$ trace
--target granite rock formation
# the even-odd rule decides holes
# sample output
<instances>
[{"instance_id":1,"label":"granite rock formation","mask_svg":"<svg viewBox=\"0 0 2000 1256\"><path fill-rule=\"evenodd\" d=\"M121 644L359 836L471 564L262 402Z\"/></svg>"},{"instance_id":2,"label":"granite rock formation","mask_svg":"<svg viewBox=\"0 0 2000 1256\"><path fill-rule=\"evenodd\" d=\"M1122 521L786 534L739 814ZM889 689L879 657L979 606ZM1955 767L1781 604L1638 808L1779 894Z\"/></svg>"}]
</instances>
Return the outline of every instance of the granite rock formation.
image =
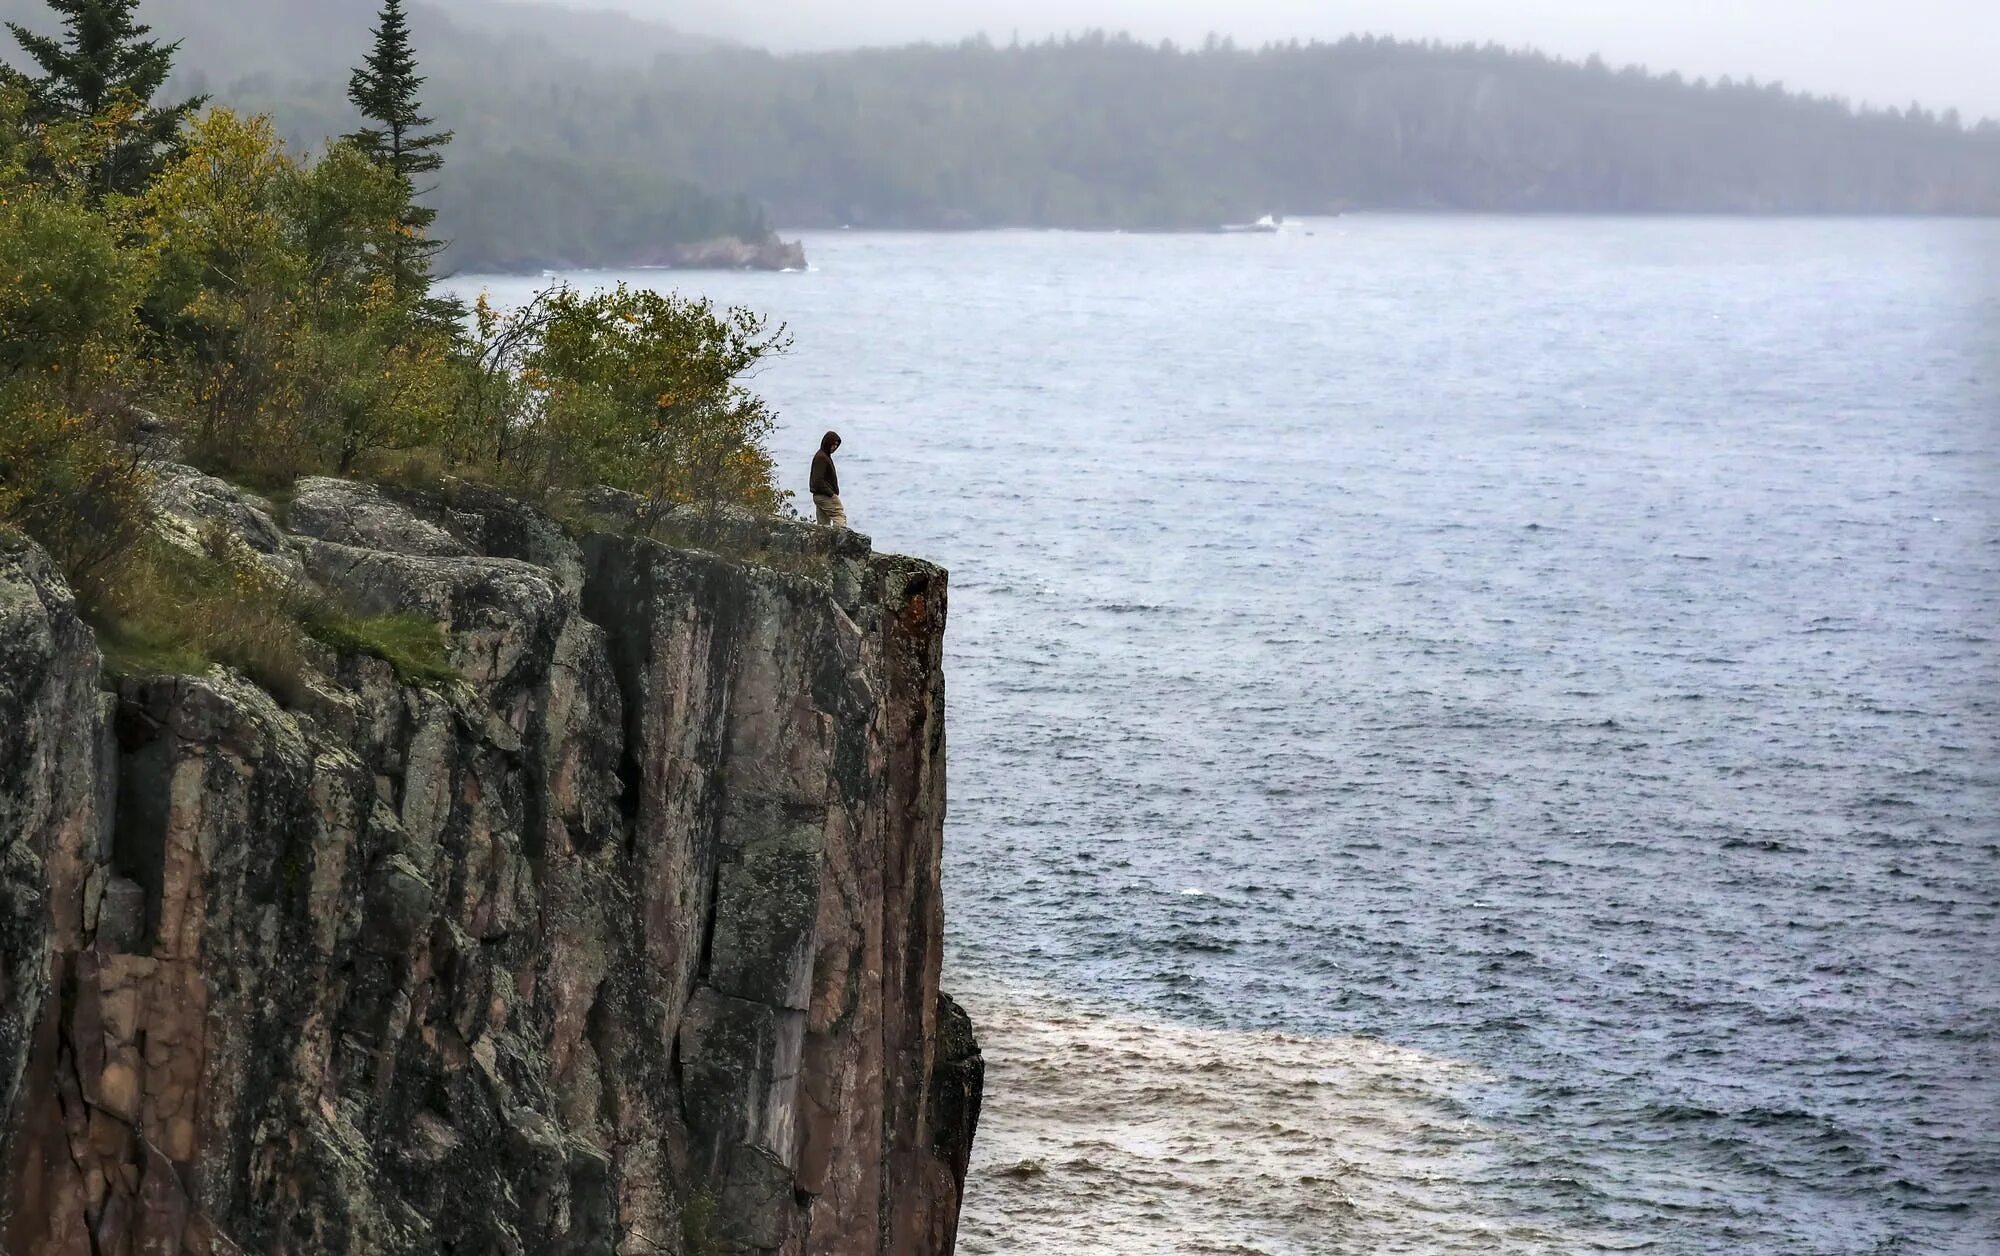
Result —
<instances>
[{"instance_id":1,"label":"granite rock formation","mask_svg":"<svg viewBox=\"0 0 2000 1256\"><path fill-rule=\"evenodd\" d=\"M302 481L281 522L268 503L182 467L167 470L160 495L166 528L229 527L273 570L313 581L363 611L418 611L444 622L462 683L414 688L372 657L337 657L286 706L232 672L127 678L106 689L93 636L45 554L0 536L0 1247L16 1256L267 1253L761 1253L920 1256L951 1251L982 1072L965 1015L940 993L944 571L871 551L865 536L751 522L762 561L735 560L612 531L585 534L477 487L425 499L329 480Z\"/></svg>"}]
</instances>

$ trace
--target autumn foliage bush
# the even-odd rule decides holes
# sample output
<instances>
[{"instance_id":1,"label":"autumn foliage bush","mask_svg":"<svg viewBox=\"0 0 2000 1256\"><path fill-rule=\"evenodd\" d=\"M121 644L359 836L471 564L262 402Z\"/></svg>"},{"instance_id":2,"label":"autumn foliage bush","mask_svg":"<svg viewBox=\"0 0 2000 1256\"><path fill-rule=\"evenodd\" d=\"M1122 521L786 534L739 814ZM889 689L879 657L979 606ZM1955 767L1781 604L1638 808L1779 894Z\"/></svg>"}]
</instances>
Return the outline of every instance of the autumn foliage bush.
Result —
<instances>
[{"instance_id":1,"label":"autumn foliage bush","mask_svg":"<svg viewBox=\"0 0 2000 1256\"><path fill-rule=\"evenodd\" d=\"M466 457L492 466L501 479L535 492L563 486L604 484L643 496L658 513L675 506L693 506L710 515L729 505L769 514L783 506L766 443L776 416L742 380L762 359L789 347L789 333L745 308L718 311L704 300L620 286L592 294L562 288L545 293L520 311L504 316L482 300L474 313L478 343L513 346L511 352L482 355L506 377L488 385L501 404L475 426Z\"/></svg>"}]
</instances>

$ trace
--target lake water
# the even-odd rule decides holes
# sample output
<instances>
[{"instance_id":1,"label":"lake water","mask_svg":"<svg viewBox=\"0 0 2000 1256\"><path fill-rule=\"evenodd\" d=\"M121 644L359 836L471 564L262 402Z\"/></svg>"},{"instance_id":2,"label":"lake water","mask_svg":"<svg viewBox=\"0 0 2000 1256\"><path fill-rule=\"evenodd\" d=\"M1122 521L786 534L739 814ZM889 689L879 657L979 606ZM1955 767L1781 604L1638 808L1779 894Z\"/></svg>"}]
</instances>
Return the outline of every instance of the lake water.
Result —
<instances>
[{"instance_id":1,"label":"lake water","mask_svg":"<svg viewBox=\"0 0 2000 1256\"><path fill-rule=\"evenodd\" d=\"M1353 217L1265 236L808 235L810 274L630 277L750 304L792 324L798 348L757 381L784 413L787 480L801 492L818 432L839 428L845 502L856 528L952 568L948 981L981 1020L991 1078L961 1247L977 1253L1381 1253L1386 1252L1995 1253L2000 1243L2000 222ZM510 300L530 281L471 280Z\"/></svg>"}]
</instances>

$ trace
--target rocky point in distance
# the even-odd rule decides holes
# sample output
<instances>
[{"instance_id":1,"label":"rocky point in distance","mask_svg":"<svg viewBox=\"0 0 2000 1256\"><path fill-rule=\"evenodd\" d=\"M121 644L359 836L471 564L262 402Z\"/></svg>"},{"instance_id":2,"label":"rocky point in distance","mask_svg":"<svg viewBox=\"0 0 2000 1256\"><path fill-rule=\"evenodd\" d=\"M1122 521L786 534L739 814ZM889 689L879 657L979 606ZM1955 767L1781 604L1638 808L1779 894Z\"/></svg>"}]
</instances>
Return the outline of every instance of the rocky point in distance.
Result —
<instances>
[{"instance_id":1,"label":"rocky point in distance","mask_svg":"<svg viewBox=\"0 0 2000 1256\"><path fill-rule=\"evenodd\" d=\"M968 1020L940 990L946 572L918 560L874 553L866 537L780 521L733 521L732 558L611 527L583 530L473 484L420 495L323 478L300 481L285 508L183 466L159 472L164 527L186 540L226 528L271 573L327 589L362 612L419 612L444 624L459 681L411 685L378 658L332 655L283 702L228 670L103 680L98 645L47 555L15 535L0 536L0 1246L11 1253L757 1253L924 1256L952 1251L983 1068Z\"/></svg>"},{"instance_id":2,"label":"rocky point in distance","mask_svg":"<svg viewBox=\"0 0 2000 1256\"><path fill-rule=\"evenodd\" d=\"M572 257L515 257L494 265L495 271L555 271L571 269L631 269L799 272L808 268L802 241L786 241L774 235L761 241L730 237L661 245L621 257L615 265L599 260L584 262Z\"/></svg>"},{"instance_id":3,"label":"rocky point in distance","mask_svg":"<svg viewBox=\"0 0 2000 1256\"><path fill-rule=\"evenodd\" d=\"M784 241L775 235L766 240L748 241L733 237L668 246L649 256L638 260L639 266L681 269L787 271L806 269L807 263L802 241Z\"/></svg>"}]
</instances>

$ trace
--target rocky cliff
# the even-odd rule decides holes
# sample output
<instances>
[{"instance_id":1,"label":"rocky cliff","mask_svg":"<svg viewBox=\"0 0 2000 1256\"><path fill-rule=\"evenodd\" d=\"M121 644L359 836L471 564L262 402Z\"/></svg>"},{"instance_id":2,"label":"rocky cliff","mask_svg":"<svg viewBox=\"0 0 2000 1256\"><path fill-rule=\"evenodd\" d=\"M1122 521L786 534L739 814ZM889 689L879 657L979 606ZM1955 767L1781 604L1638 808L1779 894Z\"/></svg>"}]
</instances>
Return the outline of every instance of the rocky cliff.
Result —
<instances>
[{"instance_id":1,"label":"rocky cliff","mask_svg":"<svg viewBox=\"0 0 2000 1256\"><path fill-rule=\"evenodd\" d=\"M169 526L230 528L272 571L316 583L364 611L415 610L445 623L461 682L416 688L372 657L335 657L286 704L228 671L101 681L97 645L44 554L0 536L0 1248L14 1256L263 1253L806 1253L905 1256L951 1251L982 1074L969 1024L940 990L945 572L922 562L873 554L861 535L758 524L756 563L611 532L583 534L477 488L421 500L331 480L303 480L286 511L186 469L170 469L161 489Z\"/></svg>"}]
</instances>

